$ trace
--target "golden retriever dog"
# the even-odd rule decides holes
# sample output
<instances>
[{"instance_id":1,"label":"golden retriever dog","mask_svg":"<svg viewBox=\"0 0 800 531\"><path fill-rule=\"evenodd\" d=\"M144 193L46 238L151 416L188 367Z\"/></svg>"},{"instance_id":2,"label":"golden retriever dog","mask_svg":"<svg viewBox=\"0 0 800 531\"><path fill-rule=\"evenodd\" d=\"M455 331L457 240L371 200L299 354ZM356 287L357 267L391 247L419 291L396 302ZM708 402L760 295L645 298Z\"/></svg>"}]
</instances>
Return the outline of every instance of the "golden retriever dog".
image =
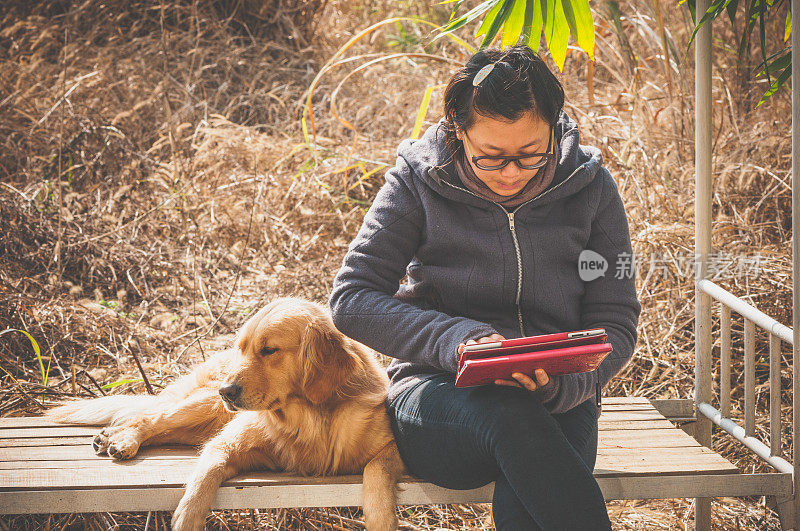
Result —
<instances>
[{"instance_id":1,"label":"golden retriever dog","mask_svg":"<svg viewBox=\"0 0 800 531\"><path fill-rule=\"evenodd\" d=\"M141 446L174 443L204 446L173 517L173 530L201 530L212 505L217 488L226 480L246 471L261 469L293 472L308 476L363 473L363 508L367 530L396 530L396 482L406 470L396 447L384 403L389 380L372 350L337 331L325 306L298 298L285 297L274 300L247 321L237 335L235 348L218 353L155 395L120 395L70 402L48 411L48 418L61 422L108 425L92 441L96 453L118 459L132 459Z\"/></svg>"}]
</instances>

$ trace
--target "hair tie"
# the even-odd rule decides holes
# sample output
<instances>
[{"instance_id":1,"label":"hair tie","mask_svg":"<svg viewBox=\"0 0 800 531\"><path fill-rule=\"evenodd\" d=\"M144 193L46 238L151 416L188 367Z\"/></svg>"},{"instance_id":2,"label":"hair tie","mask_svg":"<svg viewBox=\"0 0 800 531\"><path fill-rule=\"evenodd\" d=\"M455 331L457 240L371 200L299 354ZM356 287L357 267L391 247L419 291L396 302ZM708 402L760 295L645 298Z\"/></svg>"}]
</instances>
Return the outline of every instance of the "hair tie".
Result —
<instances>
[{"instance_id":1,"label":"hair tie","mask_svg":"<svg viewBox=\"0 0 800 531\"><path fill-rule=\"evenodd\" d=\"M496 63L492 63L485 66L478 71L475 76L472 83L476 88L489 74L493 69Z\"/></svg>"}]
</instances>

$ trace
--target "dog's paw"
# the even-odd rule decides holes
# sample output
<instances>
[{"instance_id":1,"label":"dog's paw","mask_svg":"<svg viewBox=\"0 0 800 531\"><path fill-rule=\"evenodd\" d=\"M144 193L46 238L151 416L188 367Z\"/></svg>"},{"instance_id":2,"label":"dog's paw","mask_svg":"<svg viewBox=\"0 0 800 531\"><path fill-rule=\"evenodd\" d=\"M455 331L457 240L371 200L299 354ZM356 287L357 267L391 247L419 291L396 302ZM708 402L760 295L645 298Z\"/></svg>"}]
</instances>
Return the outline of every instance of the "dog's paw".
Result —
<instances>
[{"instance_id":1,"label":"dog's paw","mask_svg":"<svg viewBox=\"0 0 800 531\"><path fill-rule=\"evenodd\" d=\"M207 511L199 507L204 504L195 502L185 495L181 500L173 515L172 522L172 531L201 531L205 523Z\"/></svg>"},{"instance_id":2,"label":"dog's paw","mask_svg":"<svg viewBox=\"0 0 800 531\"><path fill-rule=\"evenodd\" d=\"M107 451L109 444L109 439L107 433L105 429L102 430L95 436L92 442L92 446L94 451L97 455L107 455Z\"/></svg>"},{"instance_id":3,"label":"dog's paw","mask_svg":"<svg viewBox=\"0 0 800 531\"><path fill-rule=\"evenodd\" d=\"M125 460L133 458L137 453L140 445L139 441L134 430L129 429L107 430L102 431L95 439L95 441L104 436L105 438L105 446L107 455L116 460ZM95 449L101 447L102 440Z\"/></svg>"}]
</instances>

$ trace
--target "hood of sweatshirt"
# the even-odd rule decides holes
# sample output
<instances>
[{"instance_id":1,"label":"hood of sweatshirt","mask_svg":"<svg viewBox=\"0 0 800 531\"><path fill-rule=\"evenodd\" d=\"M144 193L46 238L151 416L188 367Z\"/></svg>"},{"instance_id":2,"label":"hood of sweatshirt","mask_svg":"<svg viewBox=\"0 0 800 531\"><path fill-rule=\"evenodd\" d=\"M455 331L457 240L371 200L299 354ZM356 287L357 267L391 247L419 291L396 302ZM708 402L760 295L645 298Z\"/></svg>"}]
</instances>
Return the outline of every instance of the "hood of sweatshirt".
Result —
<instances>
[{"instance_id":1,"label":"hood of sweatshirt","mask_svg":"<svg viewBox=\"0 0 800 531\"><path fill-rule=\"evenodd\" d=\"M443 126L444 118L430 127L419 140L409 139L403 140L398 147L397 155L403 158L413 171L414 175L423 182L434 192L452 200L461 202L485 209L494 208L489 201L476 195L465 187L455 173L450 152L446 145ZM576 193L590 183L595 177L603 162L601 151L595 147L580 145L580 136L577 124L562 110L555 128L555 137L560 147L560 156L553 180L549 186L532 199L517 208L533 204L540 206Z\"/></svg>"},{"instance_id":2,"label":"hood of sweatshirt","mask_svg":"<svg viewBox=\"0 0 800 531\"><path fill-rule=\"evenodd\" d=\"M565 412L596 395L598 385L603 386L629 362L635 349L637 324L641 306L637 299L634 274L602 274L592 280L582 280L579 268L581 254L588 248L613 265L622 256L632 257L627 217L616 182L603 166L599 149L581 145L577 125L562 112L555 131L561 153L552 182L540 194L510 211L469 191L456 175L447 171L450 156L440 122L428 129L421 139L401 142L395 166L387 171L385 181L366 214L360 231L351 244L334 281L329 302L335 326L344 334L394 359L386 370L391 379L388 397L391 403L402 390L431 374L449 371L451 380L458 369L458 345L498 332L507 338L603 327L614 350L595 371L553 376L553 388L543 389L542 402L552 412Z\"/></svg>"}]
</instances>

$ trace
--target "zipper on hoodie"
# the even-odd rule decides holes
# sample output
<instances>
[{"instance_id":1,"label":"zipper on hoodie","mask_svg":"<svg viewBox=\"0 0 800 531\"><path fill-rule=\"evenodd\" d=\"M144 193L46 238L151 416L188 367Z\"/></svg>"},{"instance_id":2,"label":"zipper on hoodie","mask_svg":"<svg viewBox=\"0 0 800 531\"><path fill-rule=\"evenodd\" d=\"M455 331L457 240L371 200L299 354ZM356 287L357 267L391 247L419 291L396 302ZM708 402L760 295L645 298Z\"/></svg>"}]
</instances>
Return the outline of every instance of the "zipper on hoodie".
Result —
<instances>
[{"instance_id":1,"label":"zipper on hoodie","mask_svg":"<svg viewBox=\"0 0 800 531\"><path fill-rule=\"evenodd\" d=\"M522 281L522 272L523 274L521 253L515 228L514 219L516 209L511 212L507 212L511 234L514 242L517 260L518 270L518 278L516 298L516 302L518 313L518 317L521 337L525 337L528 335L525 333L520 301L521 297Z\"/></svg>"},{"instance_id":2,"label":"zipper on hoodie","mask_svg":"<svg viewBox=\"0 0 800 531\"><path fill-rule=\"evenodd\" d=\"M440 181L454 188L468 193L482 200L487 201L496 205L507 215L509 222L509 226L515 247L518 269L518 278L516 300L521 337L526 337L522 312L521 309L521 296L523 272L523 268L520 248L515 228L515 214L521 207L542 197L551 191L556 189L565 183L586 166L582 164L560 183L553 187L546 190L535 197L517 206L513 211L509 212L501 205L494 201L488 200L469 190L450 183L445 179L440 179Z\"/></svg>"}]
</instances>

